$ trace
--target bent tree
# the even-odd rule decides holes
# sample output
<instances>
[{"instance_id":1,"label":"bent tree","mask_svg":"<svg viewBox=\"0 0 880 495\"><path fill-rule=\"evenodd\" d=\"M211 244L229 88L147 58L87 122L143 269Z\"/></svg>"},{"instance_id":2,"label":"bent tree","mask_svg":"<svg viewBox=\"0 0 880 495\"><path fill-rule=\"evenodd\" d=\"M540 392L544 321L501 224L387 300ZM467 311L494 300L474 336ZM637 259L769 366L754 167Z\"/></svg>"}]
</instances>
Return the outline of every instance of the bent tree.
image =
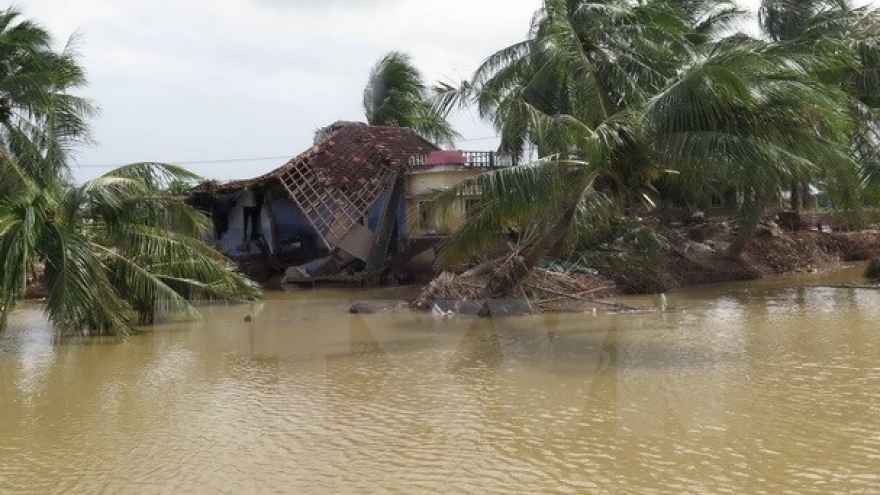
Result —
<instances>
[{"instance_id":1,"label":"bent tree","mask_svg":"<svg viewBox=\"0 0 880 495\"><path fill-rule=\"evenodd\" d=\"M248 299L258 296L258 287L231 268L223 257L200 240L209 222L205 216L163 191L172 180L192 180L196 177L182 168L161 164L138 164L122 167L79 186L69 185L69 151L89 141L87 118L95 112L90 102L71 93L86 82L71 45L60 52L52 51L50 34L11 8L0 13L0 207L0 259L4 260L0 280L0 331L6 326L8 314L35 279L41 278L46 291L45 312L61 332L128 334L136 324L150 322L159 310L196 314L190 300L207 298Z\"/></svg>"},{"instance_id":2,"label":"bent tree","mask_svg":"<svg viewBox=\"0 0 880 495\"><path fill-rule=\"evenodd\" d=\"M860 166L850 152L851 132L857 124L846 106L847 93L818 76L816 58L786 49L777 43L729 32L730 25L743 14L729 2L654 0L639 2L622 0L590 1L545 0L534 19L529 38L491 55L470 80L457 87L447 86L442 103L472 105L501 132L501 150L516 153L533 146L542 157L558 157L524 169L499 170L464 183L444 196L467 194L477 186L486 198L476 208L474 221L452 236L445 248L447 257L478 253L489 241L476 236L475 225L518 227L530 233L520 244L525 260L533 261L576 229L578 211L593 212L583 218L593 218L601 204L614 203L619 211L639 200L663 199L654 187L659 178L674 170L677 186L696 192L720 181L735 186L739 193L739 230L726 255L738 258L763 213L796 178L823 173L850 176Z\"/></svg>"},{"instance_id":3,"label":"bent tree","mask_svg":"<svg viewBox=\"0 0 880 495\"><path fill-rule=\"evenodd\" d=\"M409 55L393 50L380 59L371 70L363 95L363 107L367 121L371 125L402 127L409 127L426 139L442 144L450 144L458 136L447 119L447 113L434 104L420 72L412 63Z\"/></svg>"}]
</instances>

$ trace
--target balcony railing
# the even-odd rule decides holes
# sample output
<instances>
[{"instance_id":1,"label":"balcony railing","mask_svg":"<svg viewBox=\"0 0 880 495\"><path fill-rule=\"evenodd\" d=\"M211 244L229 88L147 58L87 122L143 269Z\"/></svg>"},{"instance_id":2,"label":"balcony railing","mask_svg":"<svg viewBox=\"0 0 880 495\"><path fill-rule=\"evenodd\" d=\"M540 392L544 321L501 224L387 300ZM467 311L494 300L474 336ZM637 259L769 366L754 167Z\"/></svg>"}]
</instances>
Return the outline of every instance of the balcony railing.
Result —
<instances>
[{"instance_id":1,"label":"balcony railing","mask_svg":"<svg viewBox=\"0 0 880 495\"><path fill-rule=\"evenodd\" d=\"M429 169L436 166L457 166L465 168L495 169L518 165L512 155L490 151L457 151L440 151L429 154L412 156L409 160L409 168L417 170Z\"/></svg>"}]
</instances>

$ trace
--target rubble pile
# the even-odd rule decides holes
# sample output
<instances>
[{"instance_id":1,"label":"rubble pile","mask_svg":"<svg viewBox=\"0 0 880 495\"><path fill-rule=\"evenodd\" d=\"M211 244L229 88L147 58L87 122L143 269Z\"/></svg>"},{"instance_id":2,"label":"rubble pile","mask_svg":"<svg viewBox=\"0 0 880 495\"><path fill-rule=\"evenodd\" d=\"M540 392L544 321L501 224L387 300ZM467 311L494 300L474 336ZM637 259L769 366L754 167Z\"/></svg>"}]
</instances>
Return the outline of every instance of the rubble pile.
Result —
<instances>
[{"instance_id":1,"label":"rubble pile","mask_svg":"<svg viewBox=\"0 0 880 495\"><path fill-rule=\"evenodd\" d=\"M460 274L445 272L434 278L429 284L422 288L411 302L412 307L425 310L431 309L438 303L451 301L468 302L482 301L491 298L507 298L523 300L533 312L549 309L559 309L564 302L588 302L617 293L617 289L614 283L600 276L586 273L562 272L539 268L534 268L522 277L521 270L525 270L521 257L514 255L493 261Z\"/></svg>"}]
</instances>

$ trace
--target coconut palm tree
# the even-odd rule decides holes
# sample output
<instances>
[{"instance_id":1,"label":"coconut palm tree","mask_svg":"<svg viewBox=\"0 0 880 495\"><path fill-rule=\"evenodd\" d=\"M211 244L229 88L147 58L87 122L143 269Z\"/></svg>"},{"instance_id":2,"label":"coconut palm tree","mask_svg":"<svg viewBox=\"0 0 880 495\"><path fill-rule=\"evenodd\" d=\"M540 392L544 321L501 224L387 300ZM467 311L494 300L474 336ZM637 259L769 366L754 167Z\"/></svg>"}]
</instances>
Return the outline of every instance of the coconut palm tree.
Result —
<instances>
[{"instance_id":1,"label":"coconut palm tree","mask_svg":"<svg viewBox=\"0 0 880 495\"><path fill-rule=\"evenodd\" d=\"M56 181L45 188L28 179L19 182L19 192L0 199L0 256L5 262L0 281L4 320L42 265L48 317L60 331L128 334L135 324L152 322L157 313L165 311L196 315L191 299L252 299L258 295L257 287L230 267L225 258L200 240L208 228L206 216L163 191L171 180L196 180L194 175L178 167L162 164L134 164L117 169L77 187L68 187Z\"/></svg>"},{"instance_id":2,"label":"coconut palm tree","mask_svg":"<svg viewBox=\"0 0 880 495\"><path fill-rule=\"evenodd\" d=\"M766 36L774 42L796 46L801 53L805 55L811 54L812 50L806 47L804 35L810 28L812 22L819 11L834 4L832 0L805 0L801 1L787 0L762 0L759 12L759 25ZM803 211L809 177L796 177L791 186L790 201L792 210L799 214Z\"/></svg>"},{"instance_id":3,"label":"coconut palm tree","mask_svg":"<svg viewBox=\"0 0 880 495\"><path fill-rule=\"evenodd\" d=\"M842 174L825 174L797 177L792 187L792 208L799 212L802 208L807 184L812 181L822 181L829 185L837 207L852 224L860 224L861 198L869 192L864 186L876 187L880 148L877 94L880 94L880 44L880 13L868 7L855 8L850 0L812 0L806 1L780 0L763 0L759 16L760 24L766 36L775 42L779 49L808 62L812 75L824 83L842 90L848 99L843 103L849 110L853 124L850 137L852 157L858 164L858 168Z\"/></svg>"},{"instance_id":4,"label":"coconut palm tree","mask_svg":"<svg viewBox=\"0 0 880 495\"><path fill-rule=\"evenodd\" d=\"M392 51L379 60L372 69L363 96L363 105L368 124L401 127L409 127L427 139L443 144L451 143L458 135L447 120L447 112L443 112L433 103L421 74L411 61L409 55L396 51Z\"/></svg>"},{"instance_id":5,"label":"coconut palm tree","mask_svg":"<svg viewBox=\"0 0 880 495\"><path fill-rule=\"evenodd\" d=\"M86 119L96 112L89 101L69 92L85 83L84 73L76 59L75 38L71 38L62 52L55 52L52 47L52 39L48 32L33 22L22 18L20 13L12 7L0 12L0 143L5 152L15 155L19 167L41 186L70 175L67 166L68 153L75 147L89 141Z\"/></svg>"},{"instance_id":6,"label":"coconut palm tree","mask_svg":"<svg viewBox=\"0 0 880 495\"><path fill-rule=\"evenodd\" d=\"M478 189L484 195L474 219L444 245L447 257L469 253L486 246L476 231L500 231L514 223L528 233L522 246L526 270L567 234L578 218L595 218L601 193L611 193L618 203L646 194L663 170L676 170L690 188L703 188L713 180L724 180L739 186L742 199L739 235L726 254L737 258L781 184L806 171L851 165L843 137L851 121L840 111L841 93L812 79L807 67L768 44L740 35L717 40L695 37L693 15L680 8L681 2L586 2L545 0L528 40L492 55L472 79L453 96L474 102L482 115L488 117L502 131L502 145L512 151L531 141L542 154L558 157L526 168L497 171L469 181L443 195L443 200Z\"/></svg>"},{"instance_id":7,"label":"coconut palm tree","mask_svg":"<svg viewBox=\"0 0 880 495\"><path fill-rule=\"evenodd\" d=\"M853 125L844 105L846 98L842 92L811 77L808 68L775 49L773 45L757 40L739 39L717 45L706 59L689 65L642 109L643 121L656 157L680 172L680 177L695 187L703 187L712 181L723 181L736 187L740 196L738 234L726 253L736 259L758 226L759 220L778 195L780 189L797 178L821 172L844 174L857 168L848 151L848 134Z\"/></svg>"},{"instance_id":8,"label":"coconut palm tree","mask_svg":"<svg viewBox=\"0 0 880 495\"><path fill-rule=\"evenodd\" d=\"M636 135L633 109L639 109L704 45L729 29L744 14L730 2L671 0L640 3L610 0L593 2L552 0L545 2L534 18L529 38L493 54L481 65L471 80L458 87L446 86L440 100L448 106L458 103L474 104L482 117L492 122L501 134L500 150L520 157L524 149L534 146L539 156L582 154L592 144L591 135L599 130L608 140L605 145L617 144L614 161L608 161L597 186L613 195L620 207L645 199L653 183L662 172L648 156Z\"/></svg>"},{"instance_id":9,"label":"coconut palm tree","mask_svg":"<svg viewBox=\"0 0 880 495\"><path fill-rule=\"evenodd\" d=\"M480 115L490 120L501 133L501 150L517 155L528 145L534 145L543 159L532 165L496 171L468 180L438 197L441 207L459 195L479 190L482 195L470 221L444 244L442 254L448 261L456 261L506 241L503 233L510 228L518 229L522 263L513 265L513 272L499 271L500 278L489 283L493 294L533 267L541 257L566 236L589 229L572 229L609 218L611 204L620 206L644 195L661 171L647 147L638 112L680 65L680 53L691 49L687 36L694 31L666 4L631 5L624 2L574 2L547 0L534 18L529 39L492 54L470 80L455 90L448 86L443 103L474 102Z\"/></svg>"},{"instance_id":10,"label":"coconut palm tree","mask_svg":"<svg viewBox=\"0 0 880 495\"><path fill-rule=\"evenodd\" d=\"M764 33L774 41L790 40L802 36L811 24L811 20L817 12L836 3L834 0L762 0L759 12L759 22Z\"/></svg>"},{"instance_id":11,"label":"coconut palm tree","mask_svg":"<svg viewBox=\"0 0 880 495\"><path fill-rule=\"evenodd\" d=\"M0 259L4 260L0 278L0 329L30 283L40 278L46 290L45 311L58 330L68 332L129 333L135 324L152 321L158 311L178 311L194 315L190 300L209 298L254 298L258 288L229 267L223 257L200 240L207 227L208 218L164 192L170 182L193 180L198 177L176 166L157 164L137 164L123 167L75 188L67 183L69 150L89 140L86 118L94 111L89 102L70 93L86 81L70 45L60 53L52 52L50 34L10 9L0 12Z\"/></svg>"}]
</instances>

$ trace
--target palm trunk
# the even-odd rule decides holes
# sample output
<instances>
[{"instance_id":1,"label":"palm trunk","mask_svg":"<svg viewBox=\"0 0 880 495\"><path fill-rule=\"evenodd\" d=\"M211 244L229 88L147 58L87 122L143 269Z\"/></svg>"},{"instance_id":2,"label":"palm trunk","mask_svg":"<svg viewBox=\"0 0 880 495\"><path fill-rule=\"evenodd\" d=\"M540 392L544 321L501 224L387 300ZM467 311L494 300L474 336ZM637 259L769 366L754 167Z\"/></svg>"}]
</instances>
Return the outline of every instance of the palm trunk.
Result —
<instances>
[{"instance_id":1,"label":"palm trunk","mask_svg":"<svg viewBox=\"0 0 880 495\"><path fill-rule=\"evenodd\" d=\"M804 207L803 182L796 180L792 183L791 190L791 208L798 216L802 214Z\"/></svg>"},{"instance_id":2,"label":"palm trunk","mask_svg":"<svg viewBox=\"0 0 880 495\"><path fill-rule=\"evenodd\" d=\"M549 252L565 235L574 217L577 207L576 202L564 210L563 214L558 218L552 226L538 242L523 258L516 257L510 261L508 266L503 265L494 271L487 284L487 292L490 297L510 294L525 278L537 264L539 260Z\"/></svg>"},{"instance_id":3,"label":"palm trunk","mask_svg":"<svg viewBox=\"0 0 880 495\"><path fill-rule=\"evenodd\" d=\"M733 241L725 252L725 257L732 260L740 260L745 247L748 242L757 230L758 225L758 221L749 221L747 225L741 225Z\"/></svg>"},{"instance_id":4,"label":"palm trunk","mask_svg":"<svg viewBox=\"0 0 880 495\"><path fill-rule=\"evenodd\" d=\"M754 191L753 205L743 204L742 209L747 212L744 217L740 219L738 231L733 241L725 252L725 257L734 260L739 260L747 243L757 231L760 221L771 193L763 188Z\"/></svg>"},{"instance_id":5,"label":"palm trunk","mask_svg":"<svg viewBox=\"0 0 880 495\"><path fill-rule=\"evenodd\" d=\"M565 235L574 218L575 213L577 209L577 202L567 208L553 226L541 239L536 246L534 246L524 260L524 265L530 270L536 265L540 258L546 255Z\"/></svg>"}]
</instances>

